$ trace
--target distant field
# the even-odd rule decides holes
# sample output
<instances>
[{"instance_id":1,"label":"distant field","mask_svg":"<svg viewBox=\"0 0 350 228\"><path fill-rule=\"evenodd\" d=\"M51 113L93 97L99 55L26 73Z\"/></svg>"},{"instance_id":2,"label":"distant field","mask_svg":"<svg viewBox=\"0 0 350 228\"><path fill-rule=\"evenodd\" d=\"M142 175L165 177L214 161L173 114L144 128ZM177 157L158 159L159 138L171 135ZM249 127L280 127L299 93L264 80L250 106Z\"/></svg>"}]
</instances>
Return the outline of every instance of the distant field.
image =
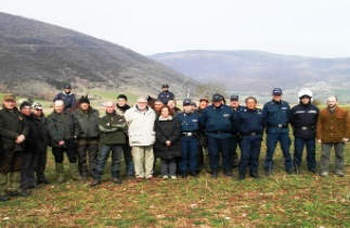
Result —
<instances>
[{"instance_id":1,"label":"distant field","mask_svg":"<svg viewBox=\"0 0 350 228\"><path fill-rule=\"evenodd\" d=\"M256 180L249 178L243 181L237 181L237 169L234 170L235 178L229 178L221 176L215 180L211 179L209 174L203 171L198 178L193 178L164 181L160 179L138 183L134 180L125 180L121 186L114 185L109 180L110 176L108 170L104 178L104 182L101 186L94 188L88 187L89 182L77 182L69 181L63 184L56 184L54 176L54 163L52 154L49 150L47 174L51 184L34 190L32 196L27 198L16 198L4 203L0 203L0 227L116 227L254 227L350 227L350 146L346 145L345 164L346 176L342 178L337 177L332 174L325 179L307 172L304 162L301 175L286 175L283 169L283 162L280 149L276 151L276 167L274 176L267 178L263 176L262 163L264 159L266 147L263 143L260 164L260 173L262 178ZM319 160L320 148L317 144L317 160Z\"/></svg>"}]
</instances>

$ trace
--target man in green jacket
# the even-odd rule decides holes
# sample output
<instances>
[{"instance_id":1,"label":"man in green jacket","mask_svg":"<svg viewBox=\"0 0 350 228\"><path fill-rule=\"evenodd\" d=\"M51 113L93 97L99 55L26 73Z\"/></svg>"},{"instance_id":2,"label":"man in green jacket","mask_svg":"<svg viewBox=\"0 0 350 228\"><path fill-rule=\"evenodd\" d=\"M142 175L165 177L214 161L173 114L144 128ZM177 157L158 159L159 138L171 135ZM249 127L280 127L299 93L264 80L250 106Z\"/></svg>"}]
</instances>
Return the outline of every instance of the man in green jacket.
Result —
<instances>
[{"instance_id":1,"label":"man in green jacket","mask_svg":"<svg viewBox=\"0 0 350 228\"><path fill-rule=\"evenodd\" d=\"M62 183L64 180L64 168L63 166L64 154L65 151L70 163L70 172L72 179L77 180L81 180L80 176L78 172L77 163L77 159L75 147L75 141L81 130L79 125L77 121L71 113L71 112L64 111L64 102L61 100L56 100L54 103L54 112L48 116L47 122L49 135L51 140L51 145L56 164L56 174L58 182Z\"/></svg>"},{"instance_id":2,"label":"man in green jacket","mask_svg":"<svg viewBox=\"0 0 350 228\"><path fill-rule=\"evenodd\" d=\"M10 195L13 196L19 195L26 196L29 194L27 192L20 190L20 178L21 158L21 154L23 150L23 144L25 141L29 131L28 127L25 123L24 119L21 114L18 110L16 106L16 99L14 95L10 94L4 96L3 101L3 108L0 112L0 135L1 139L0 162L0 201L4 201L8 200Z\"/></svg>"},{"instance_id":3,"label":"man in green jacket","mask_svg":"<svg viewBox=\"0 0 350 228\"><path fill-rule=\"evenodd\" d=\"M95 171L98 150L99 136L98 119L99 121L99 112L91 107L89 98L86 96L82 96L78 102L79 107L73 114L75 118L78 122L82 131L79 133L77 143L77 148L80 173L85 180L92 176Z\"/></svg>"},{"instance_id":4,"label":"man in green jacket","mask_svg":"<svg viewBox=\"0 0 350 228\"><path fill-rule=\"evenodd\" d=\"M94 179L90 186L95 186L101 183L101 179L105 166L107 160L111 151L112 151L112 160L111 171L112 181L117 184L121 184L120 171L120 158L123 148L127 141L126 136L127 129L127 125L124 117L116 113L115 106L113 102L105 102L106 110L106 115L99 119L100 141L100 152L98 156L96 170L94 174Z\"/></svg>"}]
</instances>

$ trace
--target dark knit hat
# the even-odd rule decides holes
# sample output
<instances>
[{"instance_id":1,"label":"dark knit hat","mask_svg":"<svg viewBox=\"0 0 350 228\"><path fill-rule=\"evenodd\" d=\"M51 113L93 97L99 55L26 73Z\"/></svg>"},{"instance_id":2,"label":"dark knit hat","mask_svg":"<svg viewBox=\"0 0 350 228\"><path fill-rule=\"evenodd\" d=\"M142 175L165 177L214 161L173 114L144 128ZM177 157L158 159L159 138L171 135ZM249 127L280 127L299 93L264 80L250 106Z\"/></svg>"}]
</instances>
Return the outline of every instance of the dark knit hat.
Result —
<instances>
[{"instance_id":1,"label":"dark knit hat","mask_svg":"<svg viewBox=\"0 0 350 228\"><path fill-rule=\"evenodd\" d=\"M83 96L79 99L78 103L79 101L79 104L85 103L90 104L90 100L89 100L88 96Z\"/></svg>"}]
</instances>

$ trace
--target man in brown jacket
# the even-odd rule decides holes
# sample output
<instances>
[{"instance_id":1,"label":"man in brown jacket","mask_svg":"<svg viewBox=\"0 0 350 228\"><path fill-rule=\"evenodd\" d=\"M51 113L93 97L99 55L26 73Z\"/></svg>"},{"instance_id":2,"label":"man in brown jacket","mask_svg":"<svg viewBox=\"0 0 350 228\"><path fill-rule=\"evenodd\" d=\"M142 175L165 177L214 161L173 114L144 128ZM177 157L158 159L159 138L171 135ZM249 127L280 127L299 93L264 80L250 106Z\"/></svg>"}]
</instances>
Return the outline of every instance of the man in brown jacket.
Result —
<instances>
[{"instance_id":1,"label":"man in brown jacket","mask_svg":"<svg viewBox=\"0 0 350 228\"><path fill-rule=\"evenodd\" d=\"M318 142L322 144L322 152L320 164L321 165L320 170L321 171L320 175L324 177L328 176L329 170L330 151L334 146L335 152L335 174L343 178L344 174L343 170L344 166L344 144L349 141L350 131L350 116L347 111L341 108L337 104L337 97L332 96L327 99L327 108L323 109L320 113L317 125L317 138Z\"/></svg>"}]
</instances>

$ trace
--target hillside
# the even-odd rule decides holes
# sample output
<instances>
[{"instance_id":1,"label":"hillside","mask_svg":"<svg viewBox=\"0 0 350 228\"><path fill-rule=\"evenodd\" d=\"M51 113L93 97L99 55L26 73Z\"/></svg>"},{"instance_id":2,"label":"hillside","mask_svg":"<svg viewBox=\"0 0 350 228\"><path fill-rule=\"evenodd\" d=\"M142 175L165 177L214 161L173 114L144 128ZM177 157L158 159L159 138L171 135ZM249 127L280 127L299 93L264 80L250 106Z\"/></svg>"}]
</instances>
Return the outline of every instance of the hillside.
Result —
<instances>
[{"instance_id":1,"label":"hillside","mask_svg":"<svg viewBox=\"0 0 350 228\"><path fill-rule=\"evenodd\" d=\"M237 91L246 94L258 94L262 96L269 96L272 87L281 87L285 89L287 93L294 97L298 89L302 87L308 87L314 90L317 97L322 99L326 96L333 93L348 101L350 96L349 90L350 86L350 58L334 58L334 59L281 55L258 51L187 51L181 52L156 54L150 57L196 80L203 82L214 82L224 84L229 91Z\"/></svg>"},{"instance_id":2,"label":"hillside","mask_svg":"<svg viewBox=\"0 0 350 228\"><path fill-rule=\"evenodd\" d=\"M143 93L154 94L158 92L162 83L169 83L177 94L182 94L187 90L196 88L195 82L159 63L118 45L67 29L33 20L7 14L0 13L0 91L10 90L22 95L27 95L43 97L49 97L66 82L71 82L78 90L87 91L92 88L101 88L105 90L130 91L137 93Z\"/></svg>"}]
</instances>

